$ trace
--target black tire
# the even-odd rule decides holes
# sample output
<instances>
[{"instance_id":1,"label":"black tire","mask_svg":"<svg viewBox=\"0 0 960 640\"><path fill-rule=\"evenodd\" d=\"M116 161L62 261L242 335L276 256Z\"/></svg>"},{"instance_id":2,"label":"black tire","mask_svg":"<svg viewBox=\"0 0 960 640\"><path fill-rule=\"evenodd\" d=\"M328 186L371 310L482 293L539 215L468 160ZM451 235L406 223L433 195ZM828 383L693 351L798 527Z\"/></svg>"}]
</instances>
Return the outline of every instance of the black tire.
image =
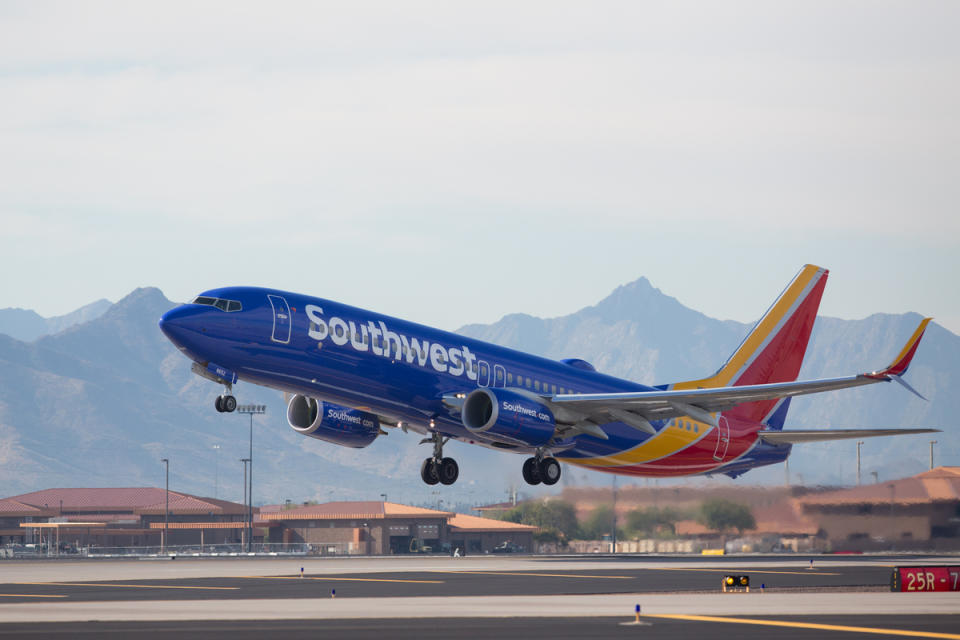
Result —
<instances>
[{"instance_id":1,"label":"black tire","mask_svg":"<svg viewBox=\"0 0 960 640\"><path fill-rule=\"evenodd\" d=\"M222 404L223 397L218 395L215 401L215 407L217 411L218 412L222 413L224 410Z\"/></svg>"},{"instance_id":2,"label":"black tire","mask_svg":"<svg viewBox=\"0 0 960 640\"><path fill-rule=\"evenodd\" d=\"M436 485L440 480L437 468L437 466L432 458L426 458L421 465L421 477L424 482L429 485Z\"/></svg>"},{"instance_id":3,"label":"black tire","mask_svg":"<svg viewBox=\"0 0 960 640\"><path fill-rule=\"evenodd\" d=\"M538 470L539 472L539 476L544 485L553 485L557 483L561 476L561 468L557 460L551 457L548 457L541 460Z\"/></svg>"},{"instance_id":4,"label":"black tire","mask_svg":"<svg viewBox=\"0 0 960 640\"><path fill-rule=\"evenodd\" d=\"M522 468L522 474L524 479L528 484L533 485L540 484L541 481L539 469L535 458L531 457L524 461Z\"/></svg>"},{"instance_id":5,"label":"black tire","mask_svg":"<svg viewBox=\"0 0 960 640\"><path fill-rule=\"evenodd\" d=\"M452 458L443 458L440 463L438 469L438 473L439 481L445 485L451 485L455 483L458 478L459 470L457 462Z\"/></svg>"},{"instance_id":6,"label":"black tire","mask_svg":"<svg viewBox=\"0 0 960 640\"><path fill-rule=\"evenodd\" d=\"M237 406L237 402L234 396L230 395L225 395L221 403L224 412L228 412L229 413L235 411Z\"/></svg>"}]
</instances>

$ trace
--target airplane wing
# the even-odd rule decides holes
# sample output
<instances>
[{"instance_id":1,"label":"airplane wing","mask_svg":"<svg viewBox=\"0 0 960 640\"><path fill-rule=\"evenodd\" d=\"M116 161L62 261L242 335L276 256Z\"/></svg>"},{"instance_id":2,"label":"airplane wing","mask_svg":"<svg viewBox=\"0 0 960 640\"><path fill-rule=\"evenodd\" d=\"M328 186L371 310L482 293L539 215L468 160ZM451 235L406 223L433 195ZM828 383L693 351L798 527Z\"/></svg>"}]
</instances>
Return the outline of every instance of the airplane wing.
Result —
<instances>
[{"instance_id":1,"label":"airplane wing","mask_svg":"<svg viewBox=\"0 0 960 640\"><path fill-rule=\"evenodd\" d=\"M900 429L836 429L826 430L822 429L812 430L774 430L757 432L761 439L772 444L790 444L843 439L929 433L939 432L942 430L929 428L902 428Z\"/></svg>"},{"instance_id":2,"label":"airplane wing","mask_svg":"<svg viewBox=\"0 0 960 640\"><path fill-rule=\"evenodd\" d=\"M804 395L855 387L882 382L896 381L919 396L900 376L907 370L930 319L925 317L891 365L879 371L844 377L813 380L713 388L616 393L570 394L554 395L547 400L552 404L585 416L609 413L628 423L631 416L640 421L638 428L652 432L642 422L686 416L715 425L717 420L710 414L727 410L744 403Z\"/></svg>"}]
</instances>

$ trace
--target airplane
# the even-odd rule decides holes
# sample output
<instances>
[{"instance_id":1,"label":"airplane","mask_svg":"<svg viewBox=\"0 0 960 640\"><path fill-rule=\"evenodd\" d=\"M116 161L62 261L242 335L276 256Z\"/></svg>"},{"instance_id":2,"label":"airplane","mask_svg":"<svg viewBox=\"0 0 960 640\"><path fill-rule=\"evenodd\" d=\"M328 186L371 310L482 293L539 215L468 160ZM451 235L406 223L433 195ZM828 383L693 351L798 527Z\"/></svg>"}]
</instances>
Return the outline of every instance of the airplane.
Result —
<instances>
[{"instance_id":1,"label":"airplane","mask_svg":"<svg viewBox=\"0 0 960 640\"><path fill-rule=\"evenodd\" d=\"M420 434L434 452L421 463L421 479L428 484L452 485L459 477L459 464L442 450L451 439L525 455L521 470L526 483L552 485L561 478L560 462L614 474L663 477L722 473L734 478L753 468L786 461L794 443L933 432L938 429L783 429L791 397L893 381L922 397L903 380L930 319L925 317L887 368L851 376L803 381L797 380L829 271L808 264L803 267L716 374L702 379L650 386L606 375L582 359L552 360L328 300L279 290L241 286L212 289L164 314L158 324L163 333L192 362L192 371L224 387L214 404L218 412L233 412L238 405L231 388L240 380L282 391L287 399L286 418L292 429L306 436L353 448L367 447L388 428Z\"/></svg>"}]
</instances>

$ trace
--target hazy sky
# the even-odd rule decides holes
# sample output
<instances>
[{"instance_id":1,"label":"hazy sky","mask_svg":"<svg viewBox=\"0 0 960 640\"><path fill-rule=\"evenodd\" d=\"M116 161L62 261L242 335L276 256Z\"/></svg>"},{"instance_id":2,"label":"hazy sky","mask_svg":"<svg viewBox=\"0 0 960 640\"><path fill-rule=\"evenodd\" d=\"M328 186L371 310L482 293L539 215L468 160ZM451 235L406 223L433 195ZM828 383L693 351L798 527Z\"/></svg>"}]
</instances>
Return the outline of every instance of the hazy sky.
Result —
<instances>
[{"instance_id":1,"label":"hazy sky","mask_svg":"<svg viewBox=\"0 0 960 640\"><path fill-rule=\"evenodd\" d=\"M468 322L491 322L512 311L554 317L596 302L617 286L645 275L661 290L714 317L754 321L804 262L820 263L833 271L820 313L854 319L875 312L919 311L960 333L960 37L960 3L950 2L546 2L173 2L0 2L0 304L56 315L102 297L117 300L137 286L156 285L176 301L217 285L252 284L302 291L451 329Z\"/></svg>"}]
</instances>

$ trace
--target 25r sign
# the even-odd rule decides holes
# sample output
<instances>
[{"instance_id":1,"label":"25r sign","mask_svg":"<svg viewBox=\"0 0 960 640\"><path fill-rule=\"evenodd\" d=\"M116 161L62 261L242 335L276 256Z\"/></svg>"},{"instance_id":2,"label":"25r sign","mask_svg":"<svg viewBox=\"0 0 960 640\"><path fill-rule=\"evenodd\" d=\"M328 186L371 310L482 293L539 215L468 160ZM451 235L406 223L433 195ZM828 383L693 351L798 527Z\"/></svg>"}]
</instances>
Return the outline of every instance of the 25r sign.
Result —
<instances>
[{"instance_id":1,"label":"25r sign","mask_svg":"<svg viewBox=\"0 0 960 640\"><path fill-rule=\"evenodd\" d=\"M891 583L891 591L900 592L929 592L960 591L960 566L930 566L926 567L894 567Z\"/></svg>"}]
</instances>

